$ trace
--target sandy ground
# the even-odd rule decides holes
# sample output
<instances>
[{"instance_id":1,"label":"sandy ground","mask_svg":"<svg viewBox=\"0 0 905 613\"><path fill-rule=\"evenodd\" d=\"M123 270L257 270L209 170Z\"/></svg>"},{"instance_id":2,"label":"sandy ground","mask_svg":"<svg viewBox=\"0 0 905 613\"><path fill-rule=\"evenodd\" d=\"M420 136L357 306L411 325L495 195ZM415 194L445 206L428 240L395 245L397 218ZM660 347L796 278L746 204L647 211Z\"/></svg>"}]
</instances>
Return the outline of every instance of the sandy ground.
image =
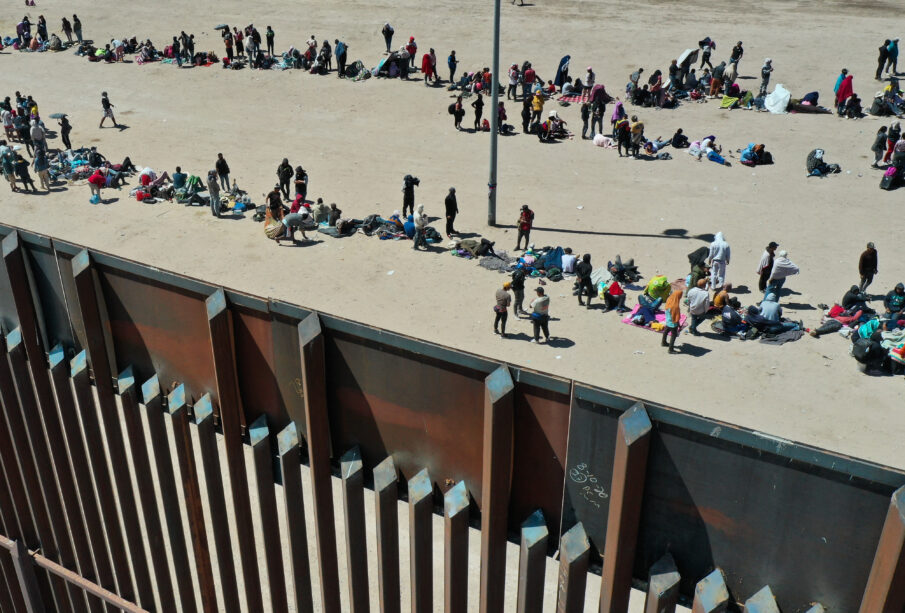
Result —
<instances>
[{"instance_id":1,"label":"sandy ground","mask_svg":"<svg viewBox=\"0 0 905 613\"><path fill-rule=\"evenodd\" d=\"M400 178L410 172L423 180L416 199L437 217L449 186L458 188L460 231L481 233L511 250L518 207L527 201L537 213L533 242L592 253L598 266L614 256L633 257L647 279L657 272L677 278L688 273L686 254L705 243L696 237L723 231L734 252L728 274L745 305L754 299L755 269L765 243L776 239L802 269L783 301L788 316L814 326L820 321L816 303L833 303L857 278L857 259L867 240L878 244L881 270L871 289L883 294L905 276L895 249L902 192L879 191L880 172L869 170L869 148L880 120L720 111L716 103L687 104L676 110L630 109L646 122L648 136L668 136L681 126L693 140L712 133L732 152L752 141L765 143L778 162L769 168L723 167L680 153L670 162L625 160L580 140L544 146L523 134L500 139L499 222L511 227L486 227L488 136L453 131L448 92L415 82L372 79L358 84L294 71L224 71L217 67L179 70L172 65L96 65L72 54L1 53L0 57L1 96L18 90L35 95L43 114L70 113L75 145L97 145L111 160L130 155L137 164L173 171L175 164L202 177L223 151L240 186L259 199L272 186L281 157L305 166L311 177L310 197L323 197L354 217L401 208ZM414 253L406 243L383 242L362 235L295 248L272 244L254 221L215 220L208 211L168 204L140 205L123 193L106 193L107 205L91 206L85 186L57 189L52 195L12 195L2 186L1 221L263 296L270 296L513 363L562 375L854 456L905 468L898 443L905 434L905 420L893 407L901 396L902 378L868 378L858 373L846 340L834 336L777 347L736 340L680 337L681 355L667 355L657 335L620 324L616 315L579 309L567 283L551 284L554 346L528 344L529 323L510 319L511 341L491 334L493 294L504 278L444 253ZM502 65L530 58L543 78L551 78L561 55L572 54L574 75L590 64L615 96L636 67L665 70L672 58L707 34L719 43L713 60L725 59L736 39L746 41L741 83L753 88L764 56L774 58L773 84L783 83L797 96L816 89L827 104L840 67L851 69L856 91L867 101L880 86L872 80L877 46L886 36L895 2L762 2L750 7L734 3L537 1L523 8L503 2ZM200 3L149 3L113 10L82 1L42 0L30 17L43 13L55 30L63 13L79 12L87 37L103 42L115 35L149 37L160 46L182 29L196 34L196 48L223 50L213 27L219 23L274 25L278 50L315 36L349 42L349 59L375 65L384 49L379 29L387 19L396 26L396 44L415 34L422 51L434 46L441 63L453 47L468 71L490 64L490 3L468 1L366 3L355 0L246 3L222 0L215 11ZM824 180L805 178L805 155L819 145L844 173ZM98 128L100 91L107 90L126 129ZM4 9L0 31L10 34L24 7ZM577 105L557 108L572 127L580 126Z\"/></svg>"}]
</instances>

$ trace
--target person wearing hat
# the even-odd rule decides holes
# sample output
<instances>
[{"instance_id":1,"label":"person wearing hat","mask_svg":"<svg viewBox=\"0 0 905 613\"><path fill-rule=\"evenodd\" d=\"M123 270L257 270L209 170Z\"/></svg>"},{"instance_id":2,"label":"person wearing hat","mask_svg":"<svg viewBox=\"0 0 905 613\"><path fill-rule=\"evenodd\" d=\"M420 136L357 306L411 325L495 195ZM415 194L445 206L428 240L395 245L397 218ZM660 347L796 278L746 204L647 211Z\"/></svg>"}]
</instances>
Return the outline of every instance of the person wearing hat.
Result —
<instances>
[{"instance_id":1,"label":"person wearing hat","mask_svg":"<svg viewBox=\"0 0 905 613\"><path fill-rule=\"evenodd\" d=\"M757 273L759 277L758 287L761 292L766 292L767 283L773 268L775 254L778 243L771 241L765 249L758 266Z\"/></svg>"},{"instance_id":2,"label":"person wearing hat","mask_svg":"<svg viewBox=\"0 0 905 613\"><path fill-rule=\"evenodd\" d=\"M540 332L543 331L545 339L549 344L550 338L548 325L549 319L549 311L550 297L545 295L544 288L539 286L535 289L537 297L530 303L531 313L530 317L533 325L534 337L531 342L536 343L540 343Z\"/></svg>"},{"instance_id":3,"label":"person wearing hat","mask_svg":"<svg viewBox=\"0 0 905 613\"><path fill-rule=\"evenodd\" d=\"M456 191L454 187L450 187L449 192L445 199L446 230L446 234L449 239L453 234L458 234L454 228L454 222L458 212L456 195Z\"/></svg>"},{"instance_id":4,"label":"person wearing hat","mask_svg":"<svg viewBox=\"0 0 905 613\"><path fill-rule=\"evenodd\" d=\"M884 299L884 303L885 311L883 319L887 320L886 325L887 330L891 330L898 327L898 321L905 318L905 286L901 282L896 285L894 289L887 294Z\"/></svg>"},{"instance_id":5,"label":"person wearing hat","mask_svg":"<svg viewBox=\"0 0 905 613\"><path fill-rule=\"evenodd\" d=\"M873 280L874 275L878 273L878 254L873 242L868 242L865 251L860 255L858 267L861 281L858 289L863 293Z\"/></svg>"},{"instance_id":6,"label":"person wearing hat","mask_svg":"<svg viewBox=\"0 0 905 613\"><path fill-rule=\"evenodd\" d=\"M509 291L511 287L511 282L505 281L501 289L496 290L495 299L496 303L493 309L495 313L494 326L494 334L501 334L501 338L506 338L506 324L508 317L508 309L511 303L511 297Z\"/></svg>"},{"instance_id":7,"label":"person wearing hat","mask_svg":"<svg viewBox=\"0 0 905 613\"><path fill-rule=\"evenodd\" d=\"M527 247L530 241L530 233L533 226L534 214L527 204L523 204L521 208L519 217L517 223L517 227L518 233L516 251L520 249L521 247L522 238L524 238L526 247Z\"/></svg>"}]
</instances>

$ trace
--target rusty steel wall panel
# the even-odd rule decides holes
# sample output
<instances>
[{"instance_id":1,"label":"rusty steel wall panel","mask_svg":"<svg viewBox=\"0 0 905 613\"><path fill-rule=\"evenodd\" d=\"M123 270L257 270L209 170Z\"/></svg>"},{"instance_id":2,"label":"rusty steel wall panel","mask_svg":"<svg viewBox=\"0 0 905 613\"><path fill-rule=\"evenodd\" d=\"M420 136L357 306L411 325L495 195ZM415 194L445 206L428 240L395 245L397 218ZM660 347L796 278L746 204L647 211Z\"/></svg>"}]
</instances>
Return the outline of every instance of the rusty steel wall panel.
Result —
<instances>
[{"instance_id":1,"label":"rusty steel wall panel","mask_svg":"<svg viewBox=\"0 0 905 613\"><path fill-rule=\"evenodd\" d=\"M516 386L514 396L514 439L512 488L509 507L510 531L517 529L520 522L536 510L541 509L550 526L559 527L561 519L561 505L565 472L569 418L569 394L545 389L535 385L519 382ZM557 531L549 540L550 547L554 549L559 540ZM564 385L568 391L568 381Z\"/></svg>"},{"instance_id":2,"label":"rusty steel wall panel","mask_svg":"<svg viewBox=\"0 0 905 613\"><path fill-rule=\"evenodd\" d=\"M635 576L641 576L666 551L672 552L683 575L682 592L690 595L693 581L718 564L725 572L730 592L750 594L750 586L771 585L782 610L793 610L815 600L836 611L856 611L867 580L891 493L888 489L841 475L820 471L762 452L752 450L660 423L652 436L644 503L635 564Z\"/></svg>"},{"instance_id":3,"label":"rusty steel wall panel","mask_svg":"<svg viewBox=\"0 0 905 613\"><path fill-rule=\"evenodd\" d=\"M172 382L178 381L184 384L190 397L199 397L207 391L216 397L214 370L209 351L209 341L205 304L205 296L97 263L95 267L106 307L115 358L115 372L119 372L132 365L137 380L145 380L157 374L163 388L170 389Z\"/></svg>"},{"instance_id":4,"label":"rusty steel wall panel","mask_svg":"<svg viewBox=\"0 0 905 613\"><path fill-rule=\"evenodd\" d=\"M326 349L328 402L334 450L360 446L366 466L374 466L388 455L392 456L404 479L409 479L425 467L443 493L453 483L464 480L480 505L482 458L484 380L485 374L340 333L327 333Z\"/></svg>"},{"instance_id":5,"label":"rusty steel wall panel","mask_svg":"<svg viewBox=\"0 0 905 613\"><path fill-rule=\"evenodd\" d=\"M274 366L277 359L274 353L272 323L268 312L262 312L238 305L230 298L230 309L233 314L233 322L238 383L246 413L246 424L252 424L262 412L268 416L268 423L276 432L288 425L289 421L279 387L276 380ZM297 362L297 348L294 354L289 354ZM259 413L253 415L247 413L252 410Z\"/></svg>"}]
</instances>

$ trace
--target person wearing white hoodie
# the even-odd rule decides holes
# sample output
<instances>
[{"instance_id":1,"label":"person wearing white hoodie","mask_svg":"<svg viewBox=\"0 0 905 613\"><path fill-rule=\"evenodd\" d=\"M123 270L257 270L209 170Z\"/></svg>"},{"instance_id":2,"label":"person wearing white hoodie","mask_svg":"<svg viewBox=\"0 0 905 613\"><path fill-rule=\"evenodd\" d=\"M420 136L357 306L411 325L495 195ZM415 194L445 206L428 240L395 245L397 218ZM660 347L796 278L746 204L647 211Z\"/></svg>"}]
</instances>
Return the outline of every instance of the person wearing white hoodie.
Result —
<instances>
[{"instance_id":1,"label":"person wearing white hoodie","mask_svg":"<svg viewBox=\"0 0 905 613\"><path fill-rule=\"evenodd\" d=\"M725 241L722 233L718 232L715 237L709 248L708 261L711 267L711 289L718 290L723 286L726 276L726 268L730 260L731 252L729 244Z\"/></svg>"}]
</instances>

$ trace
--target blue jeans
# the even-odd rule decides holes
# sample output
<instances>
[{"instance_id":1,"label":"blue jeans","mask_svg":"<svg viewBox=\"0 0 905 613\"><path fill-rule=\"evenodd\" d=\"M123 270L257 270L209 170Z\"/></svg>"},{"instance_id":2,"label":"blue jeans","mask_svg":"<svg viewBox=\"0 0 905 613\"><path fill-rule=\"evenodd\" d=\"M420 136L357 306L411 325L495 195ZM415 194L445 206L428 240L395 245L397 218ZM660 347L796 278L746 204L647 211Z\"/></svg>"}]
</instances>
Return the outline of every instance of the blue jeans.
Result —
<instances>
[{"instance_id":1,"label":"blue jeans","mask_svg":"<svg viewBox=\"0 0 905 613\"><path fill-rule=\"evenodd\" d=\"M771 281L767 286L764 297L771 293L776 294L777 298L779 297L779 293L784 284L786 278L782 278L780 279Z\"/></svg>"}]
</instances>

